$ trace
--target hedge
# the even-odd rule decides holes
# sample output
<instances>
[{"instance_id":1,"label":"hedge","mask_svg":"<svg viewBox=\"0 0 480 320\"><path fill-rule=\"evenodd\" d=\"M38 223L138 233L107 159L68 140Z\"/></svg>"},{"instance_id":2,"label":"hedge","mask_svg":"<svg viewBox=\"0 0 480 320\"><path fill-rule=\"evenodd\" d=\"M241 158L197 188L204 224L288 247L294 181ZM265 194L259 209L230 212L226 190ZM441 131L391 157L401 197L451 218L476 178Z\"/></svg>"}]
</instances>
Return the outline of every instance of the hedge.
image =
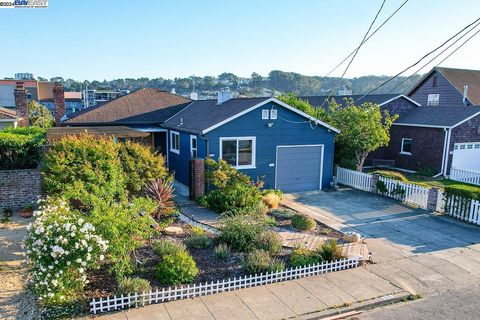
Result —
<instances>
[{"instance_id":1,"label":"hedge","mask_svg":"<svg viewBox=\"0 0 480 320\"><path fill-rule=\"evenodd\" d=\"M36 127L27 127L25 128L7 128L0 131L0 170L30 169L37 168L40 161L42 147L46 142L46 130Z\"/></svg>"}]
</instances>

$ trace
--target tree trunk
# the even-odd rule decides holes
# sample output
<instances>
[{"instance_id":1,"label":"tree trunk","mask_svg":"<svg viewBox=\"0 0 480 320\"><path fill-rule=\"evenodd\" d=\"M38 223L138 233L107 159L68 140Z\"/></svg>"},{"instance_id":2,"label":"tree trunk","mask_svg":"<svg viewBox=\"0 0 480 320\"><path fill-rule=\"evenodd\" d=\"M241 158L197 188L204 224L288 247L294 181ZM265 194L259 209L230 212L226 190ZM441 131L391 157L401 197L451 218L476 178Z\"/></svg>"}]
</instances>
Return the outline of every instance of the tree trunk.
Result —
<instances>
[{"instance_id":1,"label":"tree trunk","mask_svg":"<svg viewBox=\"0 0 480 320\"><path fill-rule=\"evenodd\" d=\"M356 158L357 162L356 169L357 171L362 172L363 168L363 165L368 155L368 152L360 151L356 151Z\"/></svg>"}]
</instances>

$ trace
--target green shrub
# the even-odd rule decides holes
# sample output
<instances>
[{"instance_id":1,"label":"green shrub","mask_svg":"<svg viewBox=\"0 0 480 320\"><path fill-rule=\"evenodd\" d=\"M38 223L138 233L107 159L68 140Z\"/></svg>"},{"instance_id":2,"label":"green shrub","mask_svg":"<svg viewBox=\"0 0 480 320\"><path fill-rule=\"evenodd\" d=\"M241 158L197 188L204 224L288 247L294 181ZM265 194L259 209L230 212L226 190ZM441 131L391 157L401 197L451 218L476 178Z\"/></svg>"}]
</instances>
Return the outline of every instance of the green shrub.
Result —
<instances>
[{"instance_id":1,"label":"green shrub","mask_svg":"<svg viewBox=\"0 0 480 320\"><path fill-rule=\"evenodd\" d=\"M284 208L281 208L277 209L270 211L270 214L276 218L280 219L281 220L291 220L296 213L295 211L288 209Z\"/></svg>"},{"instance_id":2,"label":"green shrub","mask_svg":"<svg viewBox=\"0 0 480 320\"><path fill-rule=\"evenodd\" d=\"M137 293L148 292L151 288L150 282L148 280L136 277L122 277L118 282L118 293L121 294Z\"/></svg>"},{"instance_id":3,"label":"green shrub","mask_svg":"<svg viewBox=\"0 0 480 320\"><path fill-rule=\"evenodd\" d=\"M40 161L42 151L42 147L46 142L46 130L35 127L28 127L24 128L7 128L0 131L0 170L27 169L37 168Z\"/></svg>"},{"instance_id":4,"label":"green shrub","mask_svg":"<svg viewBox=\"0 0 480 320\"><path fill-rule=\"evenodd\" d=\"M207 235L203 234L196 233L192 233L185 241L187 247L197 249L202 249L206 248L210 246L212 241Z\"/></svg>"},{"instance_id":5,"label":"green shrub","mask_svg":"<svg viewBox=\"0 0 480 320\"><path fill-rule=\"evenodd\" d=\"M276 193L270 192L268 193L263 195L262 198L263 203L269 208L272 209L276 209L279 207L281 199Z\"/></svg>"},{"instance_id":6,"label":"green shrub","mask_svg":"<svg viewBox=\"0 0 480 320\"><path fill-rule=\"evenodd\" d=\"M176 285L180 284L189 283L193 281L198 273L198 269L194 260L186 251L179 251L174 253L163 256L159 263L156 265L155 275L162 285Z\"/></svg>"},{"instance_id":7,"label":"green shrub","mask_svg":"<svg viewBox=\"0 0 480 320\"><path fill-rule=\"evenodd\" d=\"M246 253L243 258L242 262L242 266L247 273L252 274L257 274L265 272L275 271L279 271L285 268L284 264L280 261L271 257L269 253L264 250L258 249L251 252Z\"/></svg>"},{"instance_id":8,"label":"green shrub","mask_svg":"<svg viewBox=\"0 0 480 320\"><path fill-rule=\"evenodd\" d=\"M118 156L119 150L119 144L116 144L113 138L100 138L89 135L83 135L79 136L68 136L54 143L46 154L42 170L44 188L47 194L63 194L69 199L78 199L87 205L92 205L92 197L108 199L117 199L125 194L125 176ZM78 190L85 191L82 193Z\"/></svg>"},{"instance_id":9,"label":"green shrub","mask_svg":"<svg viewBox=\"0 0 480 320\"><path fill-rule=\"evenodd\" d=\"M435 169L427 166L428 167L423 167L419 169L416 173L417 175L427 177L433 177L436 173Z\"/></svg>"},{"instance_id":10,"label":"green shrub","mask_svg":"<svg viewBox=\"0 0 480 320\"><path fill-rule=\"evenodd\" d=\"M217 259L221 260L225 260L229 258L231 254L231 252L230 248L227 244L223 243L219 243L215 248L215 252L214 252Z\"/></svg>"},{"instance_id":11,"label":"green shrub","mask_svg":"<svg viewBox=\"0 0 480 320\"><path fill-rule=\"evenodd\" d=\"M294 249L290 257L290 264L294 267L299 267L311 265L319 263L323 261L322 257L316 252L308 250L304 248L297 248L295 249Z\"/></svg>"},{"instance_id":12,"label":"green shrub","mask_svg":"<svg viewBox=\"0 0 480 320\"><path fill-rule=\"evenodd\" d=\"M120 160L127 181L125 181L127 190L132 194L138 194L147 184L151 180L161 180L171 184L172 178L167 169L165 163L163 156L157 153L150 147L137 143L126 141L125 143L121 143L118 151Z\"/></svg>"},{"instance_id":13,"label":"green shrub","mask_svg":"<svg viewBox=\"0 0 480 320\"><path fill-rule=\"evenodd\" d=\"M144 241L152 237L155 231L151 226L153 221L149 214L155 209L155 205L151 199L145 198L135 198L130 201L125 199L120 202L112 201L107 201L102 199L96 200L92 209L86 216L87 220L94 225L98 233L105 239L109 241L109 249L107 253L107 257L111 263L111 269L117 277L122 277L133 272L135 265L132 256L132 252L143 245ZM141 215L140 212L145 212L145 215Z\"/></svg>"},{"instance_id":14,"label":"green shrub","mask_svg":"<svg viewBox=\"0 0 480 320\"><path fill-rule=\"evenodd\" d=\"M253 250L257 244L259 238L265 229L264 221L251 216L231 216L223 219L220 229L220 235L219 237L220 241L227 244L234 250L243 252Z\"/></svg>"},{"instance_id":15,"label":"green shrub","mask_svg":"<svg viewBox=\"0 0 480 320\"><path fill-rule=\"evenodd\" d=\"M480 200L480 186L471 185L451 180L444 180L444 185L445 197L458 196L473 199Z\"/></svg>"},{"instance_id":16,"label":"green shrub","mask_svg":"<svg viewBox=\"0 0 480 320\"><path fill-rule=\"evenodd\" d=\"M186 246L182 243L175 243L169 240L163 239L159 239L161 240L157 240L153 241L152 246L154 253L160 257L176 253L180 251L186 251Z\"/></svg>"},{"instance_id":17,"label":"green shrub","mask_svg":"<svg viewBox=\"0 0 480 320\"><path fill-rule=\"evenodd\" d=\"M292 217L291 222L293 227L298 230L311 230L315 228L316 224L315 220L310 217L306 215L300 214L296 214Z\"/></svg>"},{"instance_id":18,"label":"green shrub","mask_svg":"<svg viewBox=\"0 0 480 320\"><path fill-rule=\"evenodd\" d=\"M377 192L381 194L386 194L388 191L388 189L384 181L378 180L376 184L377 188Z\"/></svg>"},{"instance_id":19,"label":"green shrub","mask_svg":"<svg viewBox=\"0 0 480 320\"><path fill-rule=\"evenodd\" d=\"M232 167L222 160L216 162L210 158L205 161L206 171L206 178L207 182L216 188L208 193L202 201L206 203L208 207L217 212L222 213L226 212L231 215L247 213L251 210L257 209L258 204L261 200L261 193L259 189L263 184L260 182L255 183L251 181L249 177Z\"/></svg>"},{"instance_id":20,"label":"green shrub","mask_svg":"<svg viewBox=\"0 0 480 320\"><path fill-rule=\"evenodd\" d=\"M320 247L318 251L318 253L324 261L332 261L345 258L346 257L341 248L337 245L337 241L334 239L328 241L323 243Z\"/></svg>"},{"instance_id":21,"label":"green shrub","mask_svg":"<svg viewBox=\"0 0 480 320\"><path fill-rule=\"evenodd\" d=\"M278 233L271 231L266 231L261 234L258 240L257 247L258 248L267 251L271 255L277 255L281 252L282 248L282 240Z\"/></svg>"},{"instance_id":22,"label":"green shrub","mask_svg":"<svg viewBox=\"0 0 480 320\"><path fill-rule=\"evenodd\" d=\"M156 202L157 208L153 214L154 219L161 219L169 217L177 211L177 207L173 199L174 195L173 183L165 180L157 179L155 180L150 180L144 188L145 194Z\"/></svg>"}]
</instances>

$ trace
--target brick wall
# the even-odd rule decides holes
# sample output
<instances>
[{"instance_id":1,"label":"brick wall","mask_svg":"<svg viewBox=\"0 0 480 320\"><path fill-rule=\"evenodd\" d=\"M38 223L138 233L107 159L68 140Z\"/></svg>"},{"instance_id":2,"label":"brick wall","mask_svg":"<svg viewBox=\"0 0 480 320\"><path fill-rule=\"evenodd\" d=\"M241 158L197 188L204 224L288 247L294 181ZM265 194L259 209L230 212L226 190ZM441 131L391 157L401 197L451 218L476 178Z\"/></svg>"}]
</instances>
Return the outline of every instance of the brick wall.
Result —
<instances>
[{"instance_id":1,"label":"brick wall","mask_svg":"<svg viewBox=\"0 0 480 320\"><path fill-rule=\"evenodd\" d=\"M38 196L41 195L41 178L40 171L36 169L28 169L26 170L8 170L0 171L0 211L5 208L18 209L24 206L23 205L32 201L36 201Z\"/></svg>"}]
</instances>

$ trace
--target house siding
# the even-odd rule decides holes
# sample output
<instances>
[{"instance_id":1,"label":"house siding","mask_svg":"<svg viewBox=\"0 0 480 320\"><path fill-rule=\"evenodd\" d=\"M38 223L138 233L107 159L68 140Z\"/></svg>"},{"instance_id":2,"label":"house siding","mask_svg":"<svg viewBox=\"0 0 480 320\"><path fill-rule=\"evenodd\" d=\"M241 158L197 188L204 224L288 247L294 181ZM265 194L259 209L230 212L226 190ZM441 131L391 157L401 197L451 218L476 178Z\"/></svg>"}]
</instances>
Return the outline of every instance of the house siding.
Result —
<instances>
[{"instance_id":1,"label":"house siding","mask_svg":"<svg viewBox=\"0 0 480 320\"><path fill-rule=\"evenodd\" d=\"M381 106L381 111L388 110L391 115L395 115L396 114L400 116L407 114L415 108L419 107L413 103L405 98L401 97Z\"/></svg>"},{"instance_id":2,"label":"house siding","mask_svg":"<svg viewBox=\"0 0 480 320\"><path fill-rule=\"evenodd\" d=\"M190 172L189 168L191 156L190 153L190 136L194 134L184 132L177 130L168 130L168 163L170 171L174 172L175 179L185 185L189 186L190 176L189 178ZM179 132L180 136L180 154L170 151L170 147L171 143L170 138L170 131L174 131ZM205 158L207 155L206 141L201 137L194 135L197 136L197 158Z\"/></svg>"},{"instance_id":3,"label":"house siding","mask_svg":"<svg viewBox=\"0 0 480 320\"><path fill-rule=\"evenodd\" d=\"M449 149L448 172L449 172L452 163L453 157L454 144L457 143L476 142L480 142L480 115L479 115L465 122L452 130L450 141ZM479 109L480 113L480 107L476 107Z\"/></svg>"},{"instance_id":4,"label":"house siding","mask_svg":"<svg viewBox=\"0 0 480 320\"><path fill-rule=\"evenodd\" d=\"M413 91L408 96L422 105L426 107L428 94L439 94L439 106L443 106L452 107L460 105L463 105L463 96L442 74L437 71L434 71ZM433 85L433 78L436 74L437 78L437 85L435 88Z\"/></svg>"},{"instance_id":5,"label":"house siding","mask_svg":"<svg viewBox=\"0 0 480 320\"><path fill-rule=\"evenodd\" d=\"M213 158L218 160L219 156L219 145L220 137L244 137L256 136L256 167L253 169L241 169L242 172L248 175L253 179L261 178L264 182L264 188L275 188L275 182L276 150L277 146L290 145L303 145L324 144L324 155L322 179L322 188L328 188L332 178L333 170L334 139L335 133L322 126L316 125L312 125L303 117L272 102L271 103L254 110L206 134L209 146L209 153ZM273 107L278 110L278 116L277 120L261 120L262 109L269 109ZM267 123L273 123L272 127L268 128Z\"/></svg>"},{"instance_id":6,"label":"house siding","mask_svg":"<svg viewBox=\"0 0 480 320\"><path fill-rule=\"evenodd\" d=\"M441 170L445 133L443 129L439 128L409 127L411 126L392 126L390 133L390 144L386 147L380 148L370 155L366 163L368 165L373 165L373 159L386 159L395 161L395 167L416 171L427 168L433 168L438 174ZM412 139L412 155L401 154L402 138L408 138Z\"/></svg>"}]
</instances>

